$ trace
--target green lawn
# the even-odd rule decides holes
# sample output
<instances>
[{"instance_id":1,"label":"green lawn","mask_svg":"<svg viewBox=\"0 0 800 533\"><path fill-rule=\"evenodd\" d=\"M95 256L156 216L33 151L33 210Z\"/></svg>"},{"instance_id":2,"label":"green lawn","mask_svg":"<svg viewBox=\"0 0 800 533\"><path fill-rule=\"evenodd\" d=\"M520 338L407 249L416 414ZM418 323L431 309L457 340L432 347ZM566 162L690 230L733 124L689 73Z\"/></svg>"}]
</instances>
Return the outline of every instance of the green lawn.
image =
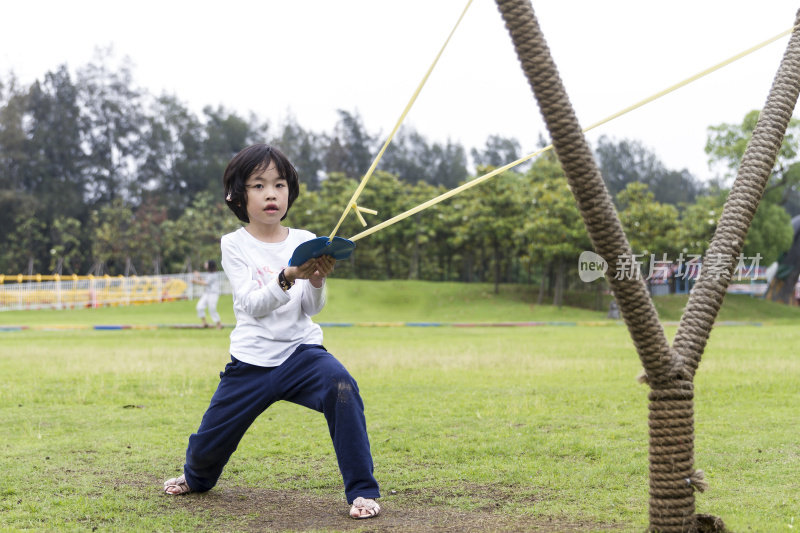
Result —
<instances>
[{"instance_id":1,"label":"green lawn","mask_svg":"<svg viewBox=\"0 0 800 533\"><path fill-rule=\"evenodd\" d=\"M624 327L544 326L497 328L326 327L326 345L357 378L365 403L372 446L386 514L375 528L400 515L421 516L418 530L425 531L428 505L454 516L493 516L499 530L548 530L545 524L580 524L581 531L643 531L647 525L647 388L635 382L641 366ZM160 481L179 472L188 435L195 430L227 358L227 330L0 331L0 372L9 377L0 385L0 422L4 460L0 475L0 529L153 531L254 530L248 524L269 514L256 507L243 514L227 507L193 508L160 495ZM718 327L713 333L696 378L696 467L704 470L712 489L697 496L697 511L721 516L732 531L788 531L800 521L799 444L796 425L800 404L800 330L790 322L796 309L775 308L760 327ZM584 310L530 305L521 291L507 290L495 298L489 286L389 282L365 283L337 280L331 283L331 303L319 321L341 322L362 321L600 321L605 314ZM322 415L282 402L269 409L251 428L211 495L270 489L338 501L342 496L341 482ZM0 314L0 324L193 323L193 302L62 312L44 311ZM732 320L762 322L761 308L751 298L724 310ZM229 299L219 304L225 322L232 320Z\"/></svg>"}]
</instances>

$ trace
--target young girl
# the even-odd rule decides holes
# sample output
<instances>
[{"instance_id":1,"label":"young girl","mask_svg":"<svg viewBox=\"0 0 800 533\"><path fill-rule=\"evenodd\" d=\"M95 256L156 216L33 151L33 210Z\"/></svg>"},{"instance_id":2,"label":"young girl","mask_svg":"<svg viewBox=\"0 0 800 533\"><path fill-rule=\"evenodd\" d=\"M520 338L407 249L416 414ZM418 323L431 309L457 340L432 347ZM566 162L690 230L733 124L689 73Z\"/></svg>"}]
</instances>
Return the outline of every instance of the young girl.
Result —
<instances>
[{"instance_id":1,"label":"young girl","mask_svg":"<svg viewBox=\"0 0 800 533\"><path fill-rule=\"evenodd\" d=\"M165 482L165 493L174 495L206 491L215 485L225 465L247 429L260 414L276 401L285 400L322 412L326 418L344 483L347 501L352 504L350 516L357 519L376 517L381 510L375 499L380 497L378 484L375 479L362 402L356 382L344 367L322 345L322 329L309 318L320 312L326 301L325 279L333 271L335 260L330 256L322 256L298 266L287 266L292 253L298 245L316 236L308 231L285 227L281 223L299 193L297 171L278 149L262 144L245 148L230 161L223 178L227 205L247 226L221 237L222 266L232 286L236 326L230 336L231 361L220 375L221 379L197 431L189 439L183 475Z\"/></svg>"}]
</instances>

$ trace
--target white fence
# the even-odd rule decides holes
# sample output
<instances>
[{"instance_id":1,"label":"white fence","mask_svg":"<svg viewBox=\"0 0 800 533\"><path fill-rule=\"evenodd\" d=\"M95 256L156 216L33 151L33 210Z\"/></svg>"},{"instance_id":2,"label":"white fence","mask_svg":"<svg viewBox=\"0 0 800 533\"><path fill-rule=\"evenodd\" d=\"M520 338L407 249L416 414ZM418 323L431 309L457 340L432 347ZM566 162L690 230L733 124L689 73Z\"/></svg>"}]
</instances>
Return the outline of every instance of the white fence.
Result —
<instances>
[{"instance_id":1,"label":"white fence","mask_svg":"<svg viewBox=\"0 0 800 533\"><path fill-rule=\"evenodd\" d=\"M0 276L0 311L40 309L65 309L89 307L114 306L159 302L197 298L203 291L203 286L194 283L194 274L187 273L153 276L114 277L110 276ZM225 274L219 271L221 292L226 295L231 293L230 285Z\"/></svg>"}]
</instances>

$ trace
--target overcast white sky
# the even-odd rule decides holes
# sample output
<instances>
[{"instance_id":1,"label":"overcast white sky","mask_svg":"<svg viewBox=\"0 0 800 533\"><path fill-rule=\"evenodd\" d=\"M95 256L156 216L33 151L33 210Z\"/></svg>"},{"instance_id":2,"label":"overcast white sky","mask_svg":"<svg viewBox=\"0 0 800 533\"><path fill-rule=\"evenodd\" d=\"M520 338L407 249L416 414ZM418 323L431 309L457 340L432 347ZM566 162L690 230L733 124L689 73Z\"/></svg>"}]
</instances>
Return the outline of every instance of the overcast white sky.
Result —
<instances>
[{"instance_id":1,"label":"overcast white sky","mask_svg":"<svg viewBox=\"0 0 800 533\"><path fill-rule=\"evenodd\" d=\"M113 45L117 56L133 60L135 82L153 93L171 92L199 113L204 105L221 105L245 114L251 111L277 125L291 112L303 128L331 132L338 108L359 112L368 130L386 138L464 7L467 0L313 0L141 1L135 2L29 0L3 3L0 24L0 73L12 71L26 84L65 63L73 70L91 61L96 47ZM791 27L799 4L786 0L721 0L656 2L636 0L532 0L535 11L581 124L586 126ZM534 151L539 134L547 134L494 1L475 0L405 122L433 141L454 140L469 148L482 146L491 133L519 139L525 153ZM762 108L789 37L784 38L745 59L589 134L592 143L601 135L640 140L671 169L687 168L700 179L711 177L703 150L708 125L740 122L747 111Z\"/></svg>"}]
</instances>

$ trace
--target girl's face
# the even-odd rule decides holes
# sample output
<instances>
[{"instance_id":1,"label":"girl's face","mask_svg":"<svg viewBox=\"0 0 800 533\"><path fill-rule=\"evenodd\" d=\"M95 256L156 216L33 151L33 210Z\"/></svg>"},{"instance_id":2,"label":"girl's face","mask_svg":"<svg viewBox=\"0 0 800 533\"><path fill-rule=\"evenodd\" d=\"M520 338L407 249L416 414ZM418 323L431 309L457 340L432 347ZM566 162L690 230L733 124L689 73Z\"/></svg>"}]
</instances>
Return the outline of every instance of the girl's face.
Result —
<instances>
[{"instance_id":1,"label":"girl's face","mask_svg":"<svg viewBox=\"0 0 800 533\"><path fill-rule=\"evenodd\" d=\"M251 224L266 226L280 225L281 220L288 210L289 189L287 180L279 175L274 163L270 161L269 164L250 175L245 183L246 193L246 209Z\"/></svg>"}]
</instances>

